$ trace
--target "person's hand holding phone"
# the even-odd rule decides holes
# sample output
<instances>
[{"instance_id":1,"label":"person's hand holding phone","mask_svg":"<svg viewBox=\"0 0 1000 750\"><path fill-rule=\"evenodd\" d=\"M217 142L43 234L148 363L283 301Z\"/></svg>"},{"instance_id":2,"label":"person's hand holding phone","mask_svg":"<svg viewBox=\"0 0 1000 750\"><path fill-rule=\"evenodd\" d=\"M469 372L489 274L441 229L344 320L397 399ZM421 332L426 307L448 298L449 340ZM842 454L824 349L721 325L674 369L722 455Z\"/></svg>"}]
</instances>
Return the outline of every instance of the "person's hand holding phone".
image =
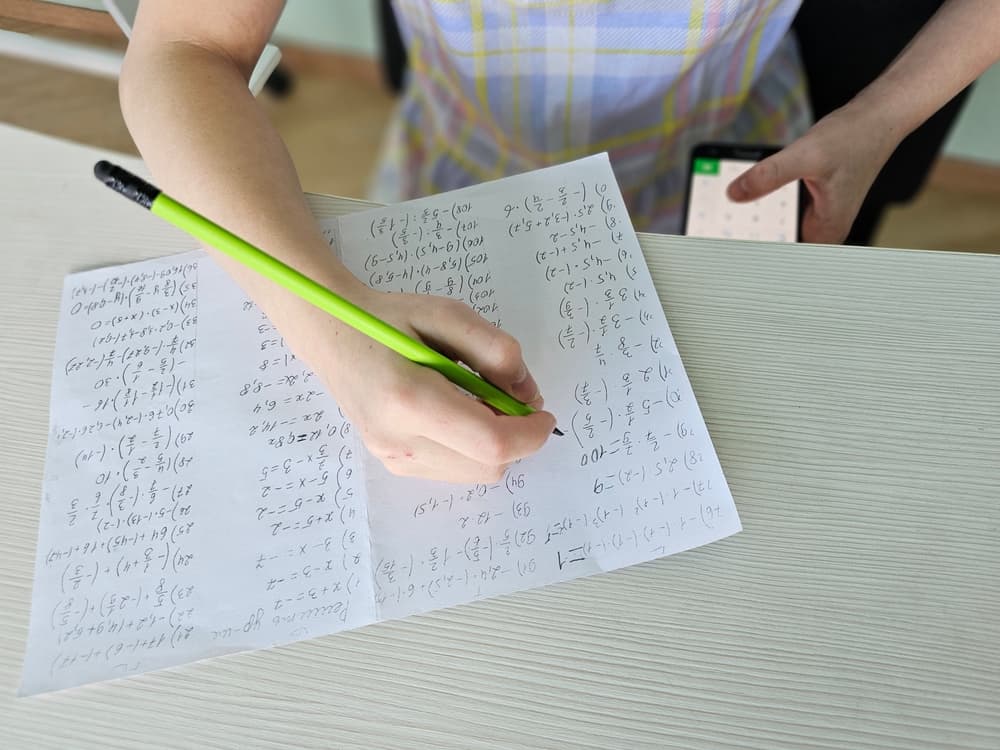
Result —
<instances>
[{"instance_id":1,"label":"person's hand holding phone","mask_svg":"<svg viewBox=\"0 0 1000 750\"><path fill-rule=\"evenodd\" d=\"M727 195L734 201L744 203L757 200L796 180L802 180L809 196L802 220L801 237L804 242L839 244L846 238L863 201L874 180L898 142L898 135L890 127L870 121L877 113L850 104L822 118L800 138L752 167L728 185Z\"/></svg>"}]
</instances>

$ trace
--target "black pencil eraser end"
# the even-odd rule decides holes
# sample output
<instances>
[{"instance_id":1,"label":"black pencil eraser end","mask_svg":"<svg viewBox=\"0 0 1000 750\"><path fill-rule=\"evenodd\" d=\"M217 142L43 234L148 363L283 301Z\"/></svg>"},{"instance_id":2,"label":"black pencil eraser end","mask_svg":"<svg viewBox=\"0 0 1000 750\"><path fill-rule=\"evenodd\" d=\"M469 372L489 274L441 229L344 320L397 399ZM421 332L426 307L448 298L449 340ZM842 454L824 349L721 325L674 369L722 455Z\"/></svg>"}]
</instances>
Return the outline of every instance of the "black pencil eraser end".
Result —
<instances>
[{"instance_id":1,"label":"black pencil eraser end","mask_svg":"<svg viewBox=\"0 0 1000 750\"><path fill-rule=\"evenodd\" d=\"M108 181L113 179L113 165L109 162L105 160L99 160L94 166L94 174L97 179L103 183L108 183Z\"/></svg>"},{"instance_id":2,"label":"black pencil eraser end","mask_svg":"<svg viewBox=\"0 0 1000 750\"><path fill-rule=\"evenodd\" d=\"M160 193L159 189L124 169L104 160L100 160L94 166L94 176L106 186L144 207L150 209L154 200Z\"/></svg>"}]
</instances>

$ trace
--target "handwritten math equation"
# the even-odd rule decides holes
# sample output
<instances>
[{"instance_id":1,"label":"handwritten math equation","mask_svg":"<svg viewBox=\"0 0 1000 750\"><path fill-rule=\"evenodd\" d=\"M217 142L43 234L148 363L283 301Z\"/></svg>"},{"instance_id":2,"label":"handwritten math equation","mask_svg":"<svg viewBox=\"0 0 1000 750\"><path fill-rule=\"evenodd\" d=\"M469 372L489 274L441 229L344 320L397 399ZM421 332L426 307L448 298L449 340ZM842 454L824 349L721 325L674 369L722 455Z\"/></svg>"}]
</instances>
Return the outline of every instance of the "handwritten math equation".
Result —
<instances>
[{"instance_id":1,"label":"handwritten math equation","mask_svg":"<svg viewBox=\"0 0 1000 750\"><path fill-rule=\"evenodd\" d=\"M401 515L373 523L373 533L393 540L380 547L373 564L376 602L389 615L427 608L429 601L461 601L591 572L603 560L638 561L691 545L686 539L712 535L735 516L721 472L616 185L608 180L555 180L523 192L509 191L500 196L427 199L367 215L346 233L366 249L353 270L378 290L433 294L460 299L500 328L528 306L533 329L518 332L521 338L539 337L554 367L536 379L560 384L558 417L567 434L562 445L547 444L548 465L513 465L500 483L463 490L428 490ZM387 478L393 497L404 487Z\"/></svg>"},{"instance_id":2,"label":"handwritten math equation","mask_svg":"<svg viewBox=\"0 0 1000 750\"><path fill-rule=\"evenodd\" d=\"M198 554L193 538L201 521L197 510L196 385L194 354L196 344L198 271L196 262L178 262L134 273L113 274L97 282L71 284L65 294L68 354L55 364L64 377L63 387L79 395L69 420L54 422L50 442L50 461L63 468L47 485L45 501L56 512L67 533L39 548L40 564L56 585L45 614L54 648L48 666L52 673L95 662L121 671L151 652L180 648L192 635L198 618Z\"/></svg>"},{"instance_id":3,"label":"handwritten math equation","mask_svg":"<svg viewBox=\"0 0 1000 750\"><path fill-rule=\"evenodd\" d=\"M394 477L367 453L355 429L317 375L222 269L200 252L77 274L64 287L53 375L53 404L25 681L35 691L141 672L223 653L269 646L642 562L721 538L740 529L738 516L607 159L591 158L463 191L345 217L321 228L352 273L379 291L437 295L466 303L490 323L516 335L564 433L536 454L516 462L493 484L457 485Z\"/></svg>"}]
</instances>

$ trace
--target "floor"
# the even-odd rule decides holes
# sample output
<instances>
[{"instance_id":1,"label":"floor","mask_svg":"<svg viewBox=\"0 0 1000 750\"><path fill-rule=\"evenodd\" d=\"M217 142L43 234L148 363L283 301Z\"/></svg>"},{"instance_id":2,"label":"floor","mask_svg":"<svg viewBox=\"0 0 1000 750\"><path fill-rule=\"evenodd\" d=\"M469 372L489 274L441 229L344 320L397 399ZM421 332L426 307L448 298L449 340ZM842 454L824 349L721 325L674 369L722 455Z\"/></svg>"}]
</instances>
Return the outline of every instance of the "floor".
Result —
<instances>
[{"instance_id":1,"label":"floor","mask_svg":"<svg viewBox=\"0 0 1000 750\"><path fill-rule=\"evenodd\" d=\"M364 198L369 174L378 151L382 132L393 105L393 98L368 82L330 75L298 75L294 90L287 99L276 99L265 93L260 99L287 143L306 191ZM136 153L117 106L117 82L39 64L0 56L0 121L114 151ZM913 203L888 211L874 243L884 247L1000 252L1000 190L984 190L982 186L940 185L932 181Z\"/></svg>"}]
</instances>

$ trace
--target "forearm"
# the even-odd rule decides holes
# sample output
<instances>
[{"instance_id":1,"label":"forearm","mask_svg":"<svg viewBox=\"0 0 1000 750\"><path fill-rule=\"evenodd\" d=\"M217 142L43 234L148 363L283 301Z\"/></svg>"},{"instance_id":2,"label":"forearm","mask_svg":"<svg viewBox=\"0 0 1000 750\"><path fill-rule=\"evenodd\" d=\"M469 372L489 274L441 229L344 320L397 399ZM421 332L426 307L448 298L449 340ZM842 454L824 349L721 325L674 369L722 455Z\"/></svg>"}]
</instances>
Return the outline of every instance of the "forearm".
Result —
<instances>
[{"instance_id":1,"label":"forearm","mask_svg":"<svg viewBox=\"0 0 1000 750\"><path fill-rule=\"evenodd\" d=\"M335 257L324 240L306 204L293 164L281 140L248 90L244 74L233 60L184 41L131 46L124 64L120 88L122 110L135 141L159 186L181 201L325 285L347 293L358 283ZM301 305L273 284L225 259L220 259L236 279L270 314L283 318Z\"/></svg>"},{"instance_id":2,"label":"forearm","mask_svg":"<svg viewBox=\"0 0 1000 750\"><path fill-rule=\"evenodd\" d=\"M1000 4L994 0L948 0L880 76L857 96L851 104L870 112L877 112L882 134L894 147L903 139L1000 58Z\"/></svg>"}]
</instances>

